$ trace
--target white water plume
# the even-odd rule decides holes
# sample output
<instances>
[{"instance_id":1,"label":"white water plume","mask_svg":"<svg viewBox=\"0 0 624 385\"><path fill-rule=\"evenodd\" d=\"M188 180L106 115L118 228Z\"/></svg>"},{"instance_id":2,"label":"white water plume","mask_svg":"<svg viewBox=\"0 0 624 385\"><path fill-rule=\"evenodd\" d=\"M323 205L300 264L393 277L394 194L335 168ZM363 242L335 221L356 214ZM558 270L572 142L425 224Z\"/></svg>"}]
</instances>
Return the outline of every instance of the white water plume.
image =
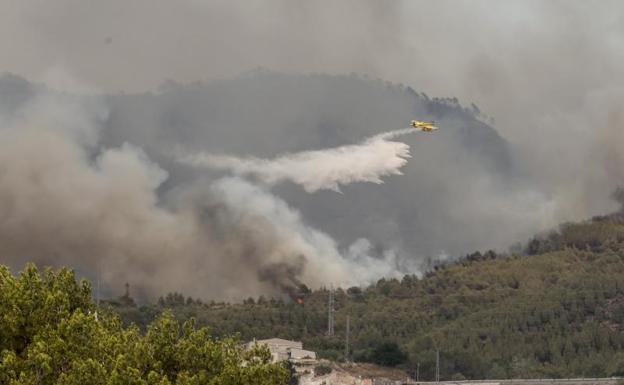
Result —
<instances>
[{"instance_id":1,"label":"white water plume","mask_svg":"<svg viewBox=\"0 0 624 385\"><path fill-rule=\"evenodd\" d=\"M309 193L324 189L340 191L340 186L358 182L383 183L382 177L392 175L402 175L401 169L410 158L409 145L389 139L417 131L409 127L376 135L368 138L359 144L342 146L333 148L286 154L272 159L266 159L254 157L240 157L207 153L178 156L178 161L198 167L229 171L238 176L250 176L267 185L275 185L287 180L302 186Z\"/></svg>"}]
</instances>

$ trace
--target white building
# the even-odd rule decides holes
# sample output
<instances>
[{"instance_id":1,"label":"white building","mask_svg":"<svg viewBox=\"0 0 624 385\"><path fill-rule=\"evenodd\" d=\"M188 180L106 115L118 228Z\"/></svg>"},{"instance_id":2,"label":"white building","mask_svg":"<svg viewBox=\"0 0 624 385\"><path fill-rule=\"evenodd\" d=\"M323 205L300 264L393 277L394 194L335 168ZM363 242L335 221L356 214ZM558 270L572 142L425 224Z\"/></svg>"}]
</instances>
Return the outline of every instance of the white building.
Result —
<instances>
[{"instance_id":1,"label":"white building","mask_svg":"<svg viewBox=\"0 0 624 385\"><path fill-rule=\"evenodd\" d=\"M304 350L302 346L302 342L288 340L277 338L271 338L273 339L258 340L254 340L248 343L246 347L250 348L256 345L266 345L269 349L271 353L273 362L285 361L298 362L316 361L316 353L312 351Z\"/></svg>"}]
</instances>

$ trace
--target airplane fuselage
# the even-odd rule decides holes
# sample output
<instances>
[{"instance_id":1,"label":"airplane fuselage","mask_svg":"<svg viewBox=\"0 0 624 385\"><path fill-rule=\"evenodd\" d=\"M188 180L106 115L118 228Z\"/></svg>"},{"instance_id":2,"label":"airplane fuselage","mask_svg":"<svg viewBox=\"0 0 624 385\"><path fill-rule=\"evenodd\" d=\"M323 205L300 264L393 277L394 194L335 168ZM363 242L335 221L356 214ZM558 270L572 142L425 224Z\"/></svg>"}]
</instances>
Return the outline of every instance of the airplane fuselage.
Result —
<instances>
[{"instance_id":1,"label":"airplane fuselage","mask_svg":"<svg viewBox=\"0 0 624 385\"><path fill-rule=\"evenodd\" d=\"M431 121L432 122L426 121L422 121L412 120L411 122L411 126L422 131L426 132L430 132L438 129L439 128L435 126L435 122Z\"/></svg>"}]
</instances>

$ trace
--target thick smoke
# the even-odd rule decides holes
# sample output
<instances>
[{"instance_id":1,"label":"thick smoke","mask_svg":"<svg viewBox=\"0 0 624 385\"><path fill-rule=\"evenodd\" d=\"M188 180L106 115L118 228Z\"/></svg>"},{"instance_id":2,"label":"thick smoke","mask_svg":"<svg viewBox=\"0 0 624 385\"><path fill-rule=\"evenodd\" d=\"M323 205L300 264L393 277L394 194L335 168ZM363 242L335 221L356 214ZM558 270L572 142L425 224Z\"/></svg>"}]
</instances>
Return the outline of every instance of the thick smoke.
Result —
<instances>
[{"instance_id":1,"label":"thick smoke","mask_svg":"<svg viewBox=\"0 0 624 385\"><path fill-rule=\"evenodd\" d=\"M302 281L308 285L314 287L333 282L345 285L356 285L376 279L380 271L389 276L396 276L400 274L392 258L381 259L370 257L371 247L366 241L358 240L342 255L335 241L328 235L305 224L299 213L276 196L261 188L238 178L222 178L213 183L210 190L228 209L228 224L223 235L226 239L231 236L226 233L237 233L244 229L245 237L233 239L229 247L241 248L240 254L251 253L261 258L263 264L259 270L261 281L273 278L272 282L277 282L282 287L285 279L297 284ZM278 277L279 273L288 273Z\"/></svg>"},{"instance_id":2,"label":"thick smoke","mask_svg":"<svg viewBox=\"0 0 624 385\"><path fill-rule=\"evenodd\" d=\"M385 61L384 55L396 47L393 42L401 31L400 8L393 4L383 4L373 0L319 1L312 2L287 0L253 1L244 4L220 0L182 0L173 2L166 0L138 0L130 4L122 0L115 0L90 4L74 0L60 0L53 4L43 1L14 4L0 4L0 48L4 58L0 69L24 75L32 79L50 82L57 88L91 85L110 92L122 91L133 92L155 88L168 78L183 82L220 79L233 76L259 66L281 71L347 73L352 71L372 73ZM21 44L15 44L14 36L19 36Z\"/></svg>"},{"instance_id":3,"label":"thick smoke","mask_svg":"<svg viewBox=\"0 0 624 385\"><path fill-rule=\"evenodd\" d=\"M265 184L272 185L288 180L302 186L307 192L312 193L322 189L340 191L340 185L346 185L356 182L369 182L377 184L383 183L381 177L391 175L402 175L400 169L405 165L410 157L408 145L402 142L390 141L388 139L416 131L412 129L404 129L376 135L357 145L348 145L329 149L303 152L283 155L271 160L256 158L241 158L232 156L203 153L179 157L181 162L200 167L228 170L239 176L254 176Z\"/></svg>"},{"instance_id":4,"label":"thick smoke","mask_svg":"<svg viewBox=\"0 0 624 385\"><path fill-rule=\"evenodd\" d=\"M106 284L118 287L128 281L148 296L174 289L204 297L236 299L259 293L280 294L304 282L314 288L329 282L346 285L358 284L375 278L379 271L370 267L385 266L385 273L398 274L393 264L368 257L366 247L342 255L333 239L304 223L299 213L268 191L237 178L226 178L178 186L165 201L156 192L169 175L149 159L141 149L127 143L115 148L101 148L96 123L108 119L108 112L96 101L89 106L81 103L59 102L59 98L41 97L34 100L5 122L0 129L0 253L4 261L16 266L26 259L44 264L69 265L90 276L99 270Z\"/></svg>"},{"instance_id":5,"label":"thick smoke","mask_svg":"<svg viewBox=\"0 0 624 385\"><path fill-rule=\"evenodd\" d=\"M125 280L151 296L173 289L204 297L239 298L260 293L290 293L301 283L314 287L331 283L344 285L363 284L379 277L422 272L432 257L472 250L481 246L506 246L548 225L552 209L540 192L519 184L504 141L490 128L453 103L429 100L408 89L354 77L294 76L263 72L225 82L191 86L174 86L158 95L69 96L37 87L16 77L3 77L0 86L7 107L3 114L3 166L11 177L0 179L3 220L0 255L16 268L27 259L43 264L70 265L94 279L99 270L107 287L121 287ZM264 187L242 179L182 166L168 156L176 146L196 151L256 154L257 158L276 153L291 153L288 175L311 191L324 186L340 185L344 195L320 191L310 194L289 183ZM412 128L378 134L378 126L403 126L412 116L438 117L442 129L430 135L412 135L393 141ZM363 175L374 182L384 175L384 184L360 183ZM302 148L330 148L303 152L314 156L301 156ZM405 165L410 146L416 157ZM359 112L347 119L342 110ZM306 159L308 169L303 171L301 159Z\"/></svg>"}]
</instances>

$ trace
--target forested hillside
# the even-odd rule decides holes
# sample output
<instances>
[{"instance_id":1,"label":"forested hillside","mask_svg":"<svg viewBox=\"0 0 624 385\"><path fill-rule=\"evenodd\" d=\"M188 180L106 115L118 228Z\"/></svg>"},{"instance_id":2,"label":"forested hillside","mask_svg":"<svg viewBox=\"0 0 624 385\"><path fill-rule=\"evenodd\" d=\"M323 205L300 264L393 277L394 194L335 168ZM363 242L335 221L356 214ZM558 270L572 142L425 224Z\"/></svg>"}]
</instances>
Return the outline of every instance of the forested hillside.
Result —
<instances>
[{"instance_id":1,"label":"forested hillside","mask_svg":"<svg viewBox=\"0 0 624 385\"><path fill-rule=\"evenodd\" d=\"M317 350L322 356L338 360L343 360L346 316L351 320L351 358L357 361L369 361L391 366L396 365L415 371L419 366L421 379L433 379L436 349L440 351L442 379L475 378L599 376L624 375L624 218L620 215L612 215L581 223L562 225L559 231L534 238L522 255L499 255L493 252L471 254L452 264L438 267L421 278L409 274L401 279L382 279L370 286L336 290L336 336L326 337L328 290L307 292L303 306L288 300L257 298L236 304L204 303L173 292L154 304L137 307L128 296L109 303L125 320L142 326L166 308L181 319L196 318L199 324L209 326L216 335L240 334L243 339L275 337L301 339L307 348Z\"/></svg>"}]
</instances>

